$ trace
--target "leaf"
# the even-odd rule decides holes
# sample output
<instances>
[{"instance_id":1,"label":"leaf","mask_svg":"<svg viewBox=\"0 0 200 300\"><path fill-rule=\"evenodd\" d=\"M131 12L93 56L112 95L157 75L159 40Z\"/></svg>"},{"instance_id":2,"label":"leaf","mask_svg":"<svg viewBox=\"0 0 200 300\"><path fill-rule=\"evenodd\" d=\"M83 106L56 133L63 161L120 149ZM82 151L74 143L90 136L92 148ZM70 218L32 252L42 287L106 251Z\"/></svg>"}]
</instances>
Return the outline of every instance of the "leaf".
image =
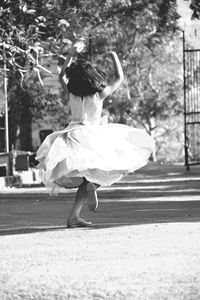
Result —
<instances>
[{"instance_id":1,"label":"leaf","mask_svg":"<svg viewBox=\"0 0 200 300\"><path fill-rule=\"evenodd\" d=\"M37 17L38 20L44 22L46 22L47 21L45 17L44 16L41 16Z\"/></svg>"},{"instance_id":2,"label":"leaf","mask_svg":"<svg viewBox=\"0 0 200 300\"><path fill-rule=\"evenodd\" d=\"M25 3L22 7L22 10L25 14L27 11L27 4Z\"/></svg>"},{"instance_id":3,"label":"leaf","mask_svg":"<svg viewBox=\"0 0 200 300\"><path fill-rule=\"evenodd\" d=\"M60 26L64 26L69 27L70 25L66 20L62 19L60 20L59 20L58 24L59 28Z\"/></svg>"},{"instance_id":4,"label":"leaf","mask_svg":"<svg viewBox=\"0 0 200 300\"><path fill-rule=\"evenodd\" d=\"M70 42L72 41L66 38L65 38L62 40L63 44L71 45L72 42Z\"/></svg>"},{"instance_id":5,"label":"leaf","mask_svg":"<svg viewBox=\"0 0 200 300\"><path fill-rule=\"evenodd\" d=\"M25 12L28 14L35 14L36 10L32 9L29 9Z\"/></svg>"}]
</instances>

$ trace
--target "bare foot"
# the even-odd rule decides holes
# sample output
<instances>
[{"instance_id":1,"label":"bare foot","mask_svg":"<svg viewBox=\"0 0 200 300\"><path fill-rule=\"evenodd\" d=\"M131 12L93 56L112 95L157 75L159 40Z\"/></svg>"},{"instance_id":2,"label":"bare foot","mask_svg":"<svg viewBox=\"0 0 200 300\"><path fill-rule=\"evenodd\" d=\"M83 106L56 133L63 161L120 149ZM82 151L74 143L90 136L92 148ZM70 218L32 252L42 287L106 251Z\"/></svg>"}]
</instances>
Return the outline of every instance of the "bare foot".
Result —
<instances>
[{"instance_id":1,"label":"bare foot","mask_svg":"<svg viewBox=\"0 0 200 300\"><path fill-rule=\"evenodd\" d=\"M69 228L84 227L88 227L92 226L92 222L87 221L81 218L74 218L72 219L68 219L67 223L67 227Z\"/></svg>"}]
</instances>

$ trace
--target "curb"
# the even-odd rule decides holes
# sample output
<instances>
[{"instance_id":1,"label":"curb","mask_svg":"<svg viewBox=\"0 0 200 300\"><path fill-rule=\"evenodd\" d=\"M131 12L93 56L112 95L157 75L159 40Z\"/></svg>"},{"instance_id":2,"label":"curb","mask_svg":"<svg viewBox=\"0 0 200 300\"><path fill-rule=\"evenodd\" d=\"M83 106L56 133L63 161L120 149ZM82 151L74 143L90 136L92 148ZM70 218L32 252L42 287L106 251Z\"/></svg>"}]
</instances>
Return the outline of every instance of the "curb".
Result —
<instances>
[{"instance_id":1,"label":"curb","mask_svg":"<svg viewBox=\"0 0 200 300\"><path fill-rule=\"evenodd\" d=\"M0 177L0 189L2 189L6 187L21 187L22 185L22 181L21 177L16 175L17 176L12 176Z\"/></svg>"},{"instance_id":2,"label":"curb","mask_svg":"<svg viewBox=\"0 0 200 300\"><path fill-rule=\"evenodd\" d=\"M4 189L2 188L14 187L18 188L27 186L31 187L32 186L42 186L42 183L39 175L39 171L34 169L32 169L28 171L23 171L15 175L9 176L0 177L0 190Z\"/></svg>"},{"instance_id":3,"label":"curb","mask_svg":"<svg viewBox=\"0 0 200 300\"><path fill-rule=\"evenodd\" d=\"M132 174L128 175L123 179L119 182L115 183L114 186L128 185L138 183L142 184L149 183L160 183L173 182L177 182L186 181L184 182L193 181L200 181L200 167L195 168L187 173L185 172L184 167L175 165L165 166L164 168L159 166L155 164L156 165L149 165L145 168L140 170L139 172L135 172ZM44 187L40 175L40 170L33 168L27 171L23 171L11 176L0 177L0 191L6 188L21 188L25 187L29 188L34 187Z\"/></svg>"}]
</instances>

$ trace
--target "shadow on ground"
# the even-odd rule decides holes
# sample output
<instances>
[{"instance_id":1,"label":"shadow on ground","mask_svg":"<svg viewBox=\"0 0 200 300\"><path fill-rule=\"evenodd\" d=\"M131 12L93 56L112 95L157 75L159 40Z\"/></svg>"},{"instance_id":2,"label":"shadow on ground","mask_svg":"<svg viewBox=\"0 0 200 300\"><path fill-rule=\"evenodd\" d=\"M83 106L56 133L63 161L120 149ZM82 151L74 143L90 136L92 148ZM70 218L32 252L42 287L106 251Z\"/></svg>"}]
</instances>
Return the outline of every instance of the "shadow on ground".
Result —
<instances>
[{"instance_id":1,"label":"shadow on ground","mask_svg":"<svg viewBox=\"0 0 200 300\"><path fill-rule=\"evenodd\" d=\"M83 216L93 222L94 226L90 228L84 228L84 230L90 230L123 226L180 222L200 222L200 189L198 181L192 181L188 182L180 181L182 182L160 183L147 183L127 184L112 188L99 190L99 206L96 212L92 213L85 207L83 211ZM48 195L37 195L32 194L8 196L4 197L1 194L0 201L0 235L23 234L38 232L61 230L66 230L66 221L74 199L74 193L70 193L51 197Z\"/></svg>"},{"instance_id":2,"label":"shadow on ground","mask_svg":"<svg viewBox=\"0 0 200 300\"><path fill-rule=\"evenodd\" d=\"M92 221L94 225L90 228L84 228L81 230L96 230L106 228L147 224L154 224L182 222L200 222L200 171L199 166L188 171L183 166L171 165L159 166L155 164L149 164L144 168L129 176L125 177L122 181L108 188L98 190L99 200L99 206L96 212L92 213L85 207L82 214L84 218ZM66 193L61 193L57 196L50 196L46 193L38 193L37 189L32 188L30 193L12 193L5 193L0 194L0 235L26 234L38 232L73 230L78 229L67 229L66 225L67 221L67 216L70 212L75 194L73 190Z\"/></svg>"}]
</instances>

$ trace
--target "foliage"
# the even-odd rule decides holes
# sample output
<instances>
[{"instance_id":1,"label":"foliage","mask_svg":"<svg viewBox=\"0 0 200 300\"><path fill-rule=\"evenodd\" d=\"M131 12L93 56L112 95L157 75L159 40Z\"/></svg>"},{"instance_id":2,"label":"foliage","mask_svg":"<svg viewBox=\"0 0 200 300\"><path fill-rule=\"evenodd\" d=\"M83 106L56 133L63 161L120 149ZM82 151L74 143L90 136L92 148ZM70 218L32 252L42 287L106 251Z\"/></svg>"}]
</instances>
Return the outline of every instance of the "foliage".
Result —
<instances>
[{"instance_id":1,"label":"foliage","mask_svg":"<svg viewBox=\"0 0 200 300\"><path fill-rule=\"evenodd\" d=\"M53 1L26 1L18 0L16 1L2 1L0 5L0 12L1 16L0 21L0 71L1 79L7 75L9 82L8 88L9 90L9 113L10 137L12 145L15 141L18 127L30 122L34 116L39 117L42 109L52 110L52 101L53 95L48 95L42 87L44 73L51 73L43 67L43 60L50 56L58 58L63 49L59 46L59 42L64 40L63 35L66 34L66 30L69 25L67 21L57 18L61 15L62 9L61 10L62 0L60 3ZM0 109L4 110L3 104ZM16 108L19 113L15 114Z\"/></svg>"},{"instance_id":2,"label":"foliage","mask_svg":"<svg viewBox=\"0 0 200 300\"><path fill-rule=\"evenodd\" d=\"M110 1L107 10L103 11L106 8L101 5L102 11L99 12L99 20L91 30L91 37L97 37L92 40L94 50L93 54L100 54L108 50L112 47L119 53L126 76L126 81L123 89L112 97L113 101L110 98L106 103L111 115L111 119L123 123L130 122L139 124L143 127L151 134L156 127L156 121L167 118L170 112L176 114L181 112L182 107L179 100L182 86L182 79L180 79L182 72L182 62L180 59L180 50L176 51L180 46L178 33L176 33L178 16L176 12L176 5L174 1L134 1ZM110 66L106 60L104 65L108 67L107 73L109 73ZM114 17L110 11L115 11ZM178 73L173 73L175 68ZM98 64L101 61L97 59Z\"/></svg>"},{"instance_id":3,"label":"foliage","mask_svg":"<svg viewBox=\"0 0 200 300\"><path fill-rule=\"evenodd\" d=\"M141 125L150 133L154 131L160 120L167 119L172 110L176 115L181 111L180 94L181 81L179 77L181 62L178 57L177 44L179 38L176 34L178 16L176 12L176 0L160 0L156 1L148 0L101 0L97 1L69 0L18 0L14 1L5 0L0 3L0 61L1 73L3 73L3 64L6 64L9 81L9 94L10 114L12 121L12 128L19 126L28 107L30 115L25 122L42 117L48 113L57 116L58 122L63 125L67 121L63 117L64 107L66 103L64 99L57 95L46 92L42 85L43 79L48 73L49 69L43 66L47 58L51 57L52 61L60 63L66 54L72 42L81 36L85 37L87 47L84 55L93 59L95 63L100 64L111 77L113 75L110 61L101 58L103 53L112 49L118 53L127 79L121 89L110 98L105 101L105 107L109 112L110 119L117 122ZM16 109L20 112L16 117L14 113ZM174 75L173 68L179 73ZM13 140L16 133L11 134ZM66 107L67 115L70 108ZM169 63L174 66L170 69Z\"/></svg>"},{"instance_id":4,"label":"foliage","mask_svg":"<svg viewBox=\"0 0 200 300\"><path fill-rule=\"evenodd\" d=\"M190 6L191 9L193 10L192 19L200 19L200 1L198 0L192 0Z\"/></svg>"}]
</instances>

